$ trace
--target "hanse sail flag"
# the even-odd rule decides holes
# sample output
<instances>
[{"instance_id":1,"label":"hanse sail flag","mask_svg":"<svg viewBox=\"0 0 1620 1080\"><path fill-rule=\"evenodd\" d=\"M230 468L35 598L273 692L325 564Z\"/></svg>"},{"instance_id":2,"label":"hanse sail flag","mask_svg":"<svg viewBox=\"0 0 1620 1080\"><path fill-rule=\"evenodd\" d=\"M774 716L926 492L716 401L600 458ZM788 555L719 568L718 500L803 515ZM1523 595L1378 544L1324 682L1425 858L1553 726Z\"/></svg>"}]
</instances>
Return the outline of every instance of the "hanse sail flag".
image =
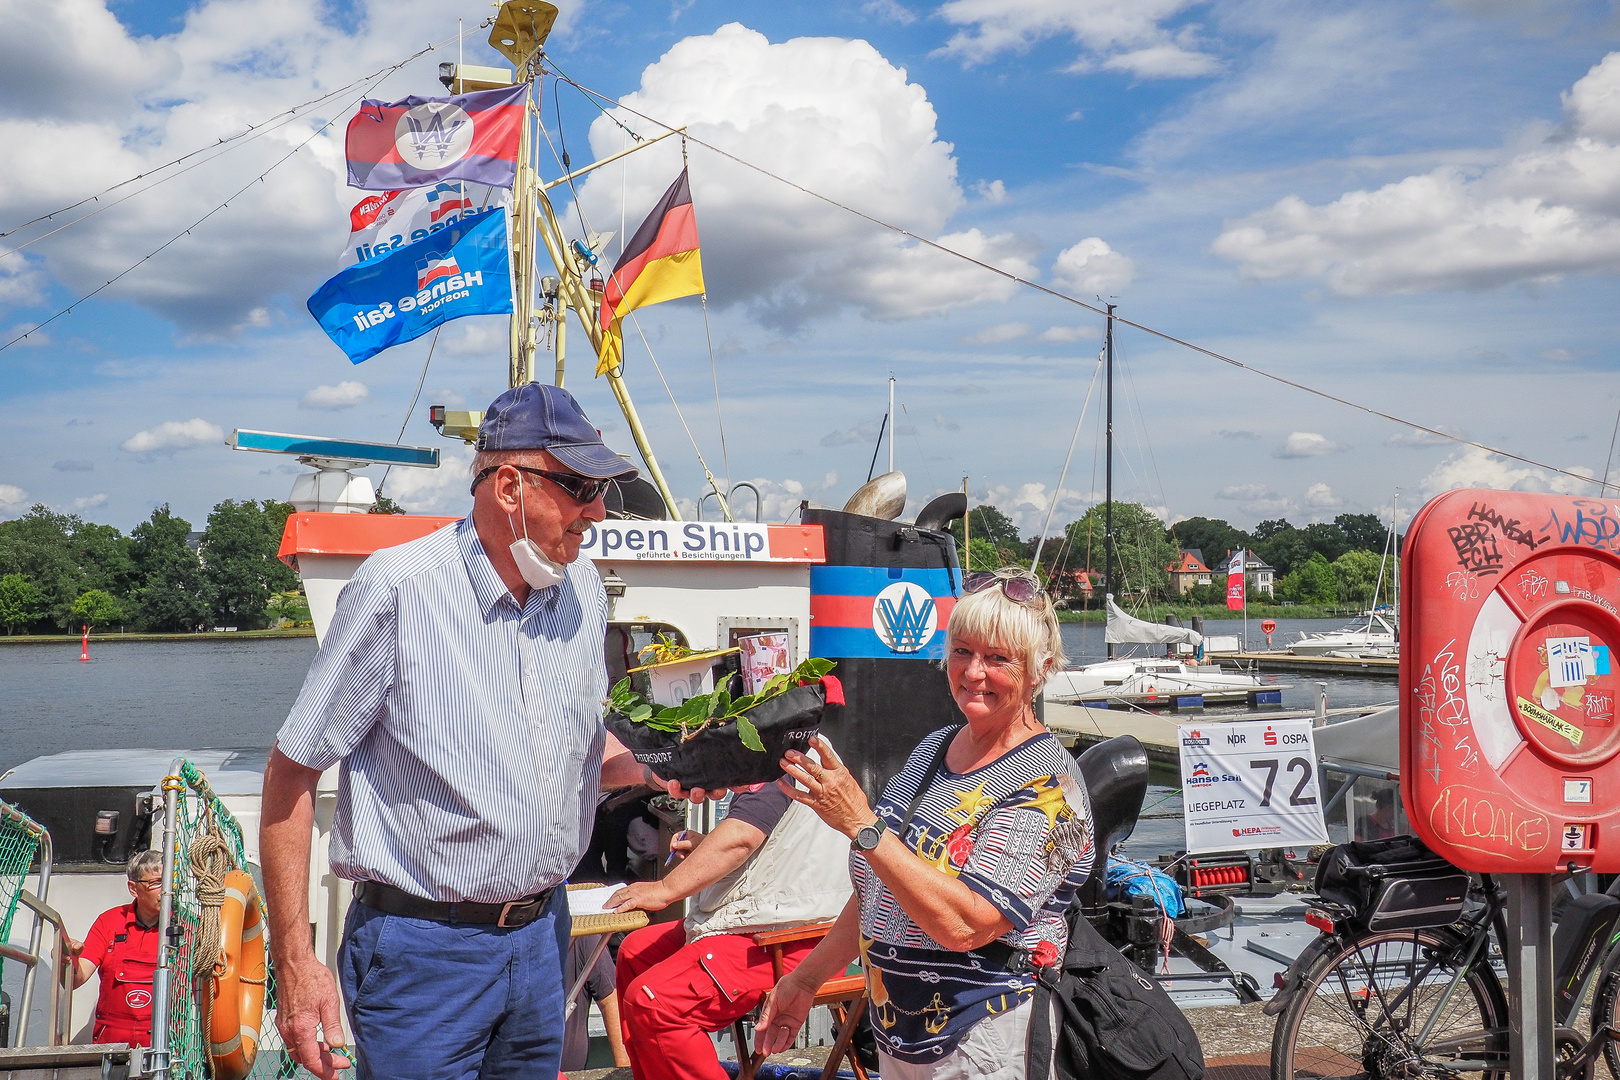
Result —
<instances>
[{"instance_id":1,"label":"hanse sail flag","mask_svg":"<svg viewBox=\"0 0 1620 1080\"><path fill-rule=\"evenodd\" d=\"M599 314L603 335L596 375L601 376L622 363L622 320L631 310L704 291L700 247L686 168L673 183L625 247L606 282Z\"/></svg>"},{"instance_id":2,"label":"hanse sail flag","mask_svg":"<svg viewBox=\"0 0 1620 1080\"><path fill-rule=\"evenodd\" d=\"M329 280L308 299L308 310L328 335L355 365L394 345L407 342L452 319L479 314L510 314L513 310L505 211L502 207L345 269Z\"/></svg>"},{"instance_id":3,"label":"hanse sail flag","mask_svg":"<svg viewBox=\"0 0 1620 1080\"><path fill-rule=\"evenodd\" d=\"M463 181L447 181L426 187L388 191L368 196L355 205L350 213L351 234L339 265L345 267L379 257L486 212L506 206L507 190Z\"/></svg>"},{"instance_id":4,"label":"hanse sail flag","mask_svg":"<svg viewBox=\"0 0 1620 1080\"><path fill-rule=\"evenodd\" d=\"M384 190L419 187L457 178L509 189L514 184L527 83L444 98L407 97L391 104L366 98L347 126L346 153L350 186L367 190Z\"/></svg>"}]
</instances>

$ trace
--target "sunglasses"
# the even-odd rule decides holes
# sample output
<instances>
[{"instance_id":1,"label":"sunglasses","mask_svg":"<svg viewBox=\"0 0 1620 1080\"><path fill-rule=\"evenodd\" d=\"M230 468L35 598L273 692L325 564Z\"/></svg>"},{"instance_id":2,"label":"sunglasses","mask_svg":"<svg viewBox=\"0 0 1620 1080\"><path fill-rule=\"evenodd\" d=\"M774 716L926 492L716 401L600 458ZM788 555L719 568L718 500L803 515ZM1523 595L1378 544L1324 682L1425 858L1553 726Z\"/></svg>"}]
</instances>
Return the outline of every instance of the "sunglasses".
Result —
<instances>
[{"instance_id":1,"label":"sunglasses","mask_svg":"<svg viewBox=\"0 0 1620 1080\"><path fill-rule=\"evenodd\" d=\"M963 588L964 594L978 593L999 584L1007 598L1021 604L1028 604L1038 599L1044 591L1035 579L1021 574L1009 577L986 571L975 571L963 576Z\"/></svg>"},{"instance_id":2,"label":"sunglasses","mask_svg":"<svg viewBox=\"0 0 1620 1080\"><path fill-rule=\"evenodd\" d=\"M596 479L573 473L561 473L513 465L518 471L541 477L551 481L564 491L572 500L583 505L591 503L602 497L615 481L611 479ZM474 491L485 478L504 466L498 465L489 467L479 472L472 482L470 490Z\"/></svg>"}]
</instances>

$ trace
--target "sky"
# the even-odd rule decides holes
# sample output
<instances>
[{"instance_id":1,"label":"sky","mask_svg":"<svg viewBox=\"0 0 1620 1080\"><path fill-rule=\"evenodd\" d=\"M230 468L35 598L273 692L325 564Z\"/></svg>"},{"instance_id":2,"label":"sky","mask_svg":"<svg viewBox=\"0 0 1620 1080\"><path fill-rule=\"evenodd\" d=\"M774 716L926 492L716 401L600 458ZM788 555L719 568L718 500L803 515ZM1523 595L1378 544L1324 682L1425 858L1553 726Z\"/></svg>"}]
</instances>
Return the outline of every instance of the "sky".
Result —
<instances>
[{"instance_id":1,"label":"sky","mask_svg":"<svg viewBox=\"0 0 1620 1080\"><path fill-rule=\"evenodd\" d=\"M1439 491L1468 485L1591 494L1609 469L1620 399L1613 336L1620 262L1620 15L1608 5L1560 0L1443 0L1399 5L1279 0L830 0L822 3L566 2L546 50L558 70L627 108L605 111L574 86L545 81L539 171L546 180L671 125L766 172L686 144L708 294L643 310L627 338L626 381L685 515L697 513L705 472L760 488L764 521L787 521L802 500L838 508L889 454L877 441L896 379L892 455L908 479L911 511L967 479L973 501L995 503L1028 535L1072 521L1103 496L1101 315L876 226L851 209L1063 294L1343 400L1549 466L1556 472L1370 415L1122 325L1116 331L1114 495L1177 519L1324 521L1342 513L1410 514ZM465 513L468 449L428 425L429 404L480 410L506 386L505 318L467 320L353 366L310 318L304 302L337 269L357 191L347 187L341 131L360 100L440 95L439 62L500 63L485 41L490 5L439 0L0 0L0 435L0 520L41 504L128 530L163 503L198 527L222 498L286 498L302 465L225 445L235 427L440 447L440 469L393 469L383 490L413 512ZM682 147L670 138L551 193L570 235L613 232L609 258L680 170ZM615 449L634 452L625 424L572 326L566 383Z\"/></svg>"}]
</instances>

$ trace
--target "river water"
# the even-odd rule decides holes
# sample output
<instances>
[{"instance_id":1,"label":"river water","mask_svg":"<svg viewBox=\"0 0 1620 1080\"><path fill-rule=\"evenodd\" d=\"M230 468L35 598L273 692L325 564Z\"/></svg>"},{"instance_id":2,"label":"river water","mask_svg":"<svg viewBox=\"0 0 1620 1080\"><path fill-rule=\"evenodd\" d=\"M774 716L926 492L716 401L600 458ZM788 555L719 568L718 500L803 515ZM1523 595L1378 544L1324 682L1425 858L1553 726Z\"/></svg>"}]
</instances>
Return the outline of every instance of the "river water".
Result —
<instances>
[{"instance_id":1,"label":"river water","mask_svg":"<svg viewBox=\"0 0 1620 1080\"><path fill-rule=\"evenodd\" d=\"M236 640L213 634L205 640L172 642L95 642L90 663L80 663L78 640L56 644L0 646L0 773L34 757L75 749L134 747L177 750L210 747L268 747L295 698L316 648L314 638ZM1285 709L1312 709L1318 681L1326 684L1331 708L1394 701L1396 681L1386 678L1290 676L1276 679L1293 686L1283 691ZM1181 847L1180 798L1174 776L1158 772L1145 804L1146 815L1129 847L1140 858ZM1064 646L1072 664L1090 662L1104 657L1102 623L1063 625ZM1336 629L1343 620L1280 620L1274 639L1279 648L1298 631ZM1236 633L1241 624L1207 622L1209 634ZM1251 644L1263 644L1256 620L1250 620Z\"/></svg>"}]
</instances>

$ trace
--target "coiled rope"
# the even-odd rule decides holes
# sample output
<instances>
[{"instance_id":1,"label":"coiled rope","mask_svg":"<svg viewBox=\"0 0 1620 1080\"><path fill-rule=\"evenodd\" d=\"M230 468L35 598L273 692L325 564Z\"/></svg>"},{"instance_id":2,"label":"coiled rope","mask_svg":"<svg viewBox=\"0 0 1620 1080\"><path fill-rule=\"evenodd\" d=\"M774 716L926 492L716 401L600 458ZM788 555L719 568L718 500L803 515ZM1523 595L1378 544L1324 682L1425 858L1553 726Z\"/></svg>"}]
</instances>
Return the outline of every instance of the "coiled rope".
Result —
<instances>
[{"instance_id":1,"label":"coiled rope","mask_svg":"<svg viewBox=\"0 0 1620 1080\"><path fill-rule=\"evenodd\" d=\"M214 815L212 806L205 800L203 828L191 842L187 855L191 866L199 907L199 933L191 955L191 977L194 988L203 977L216 978L223 973L225 966L220 937L220 910L226 894L223 878L235 867L232 853ZM200 1030L207 1032L211 1028L213 994L195 994L202 1011Z\"/></svg>"}]
</instances>

